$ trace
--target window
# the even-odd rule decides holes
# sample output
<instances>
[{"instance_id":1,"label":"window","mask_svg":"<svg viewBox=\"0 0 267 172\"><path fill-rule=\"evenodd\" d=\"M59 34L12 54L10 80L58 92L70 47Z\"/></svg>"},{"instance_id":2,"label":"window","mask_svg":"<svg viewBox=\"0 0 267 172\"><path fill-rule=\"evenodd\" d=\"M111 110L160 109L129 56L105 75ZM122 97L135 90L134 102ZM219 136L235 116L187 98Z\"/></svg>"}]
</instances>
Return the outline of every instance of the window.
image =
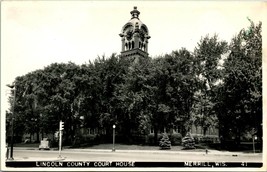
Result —
<instances>
[{"instance_id":1,"label":"window","mask_svg":"<svg viewBox=\"0 0 267 172\"><path fill-rule=\"evenodd\" d=\"M154 133L154 129L152 128L150 128L150 134L153 134Z\"/></svg>"}]
</instances>

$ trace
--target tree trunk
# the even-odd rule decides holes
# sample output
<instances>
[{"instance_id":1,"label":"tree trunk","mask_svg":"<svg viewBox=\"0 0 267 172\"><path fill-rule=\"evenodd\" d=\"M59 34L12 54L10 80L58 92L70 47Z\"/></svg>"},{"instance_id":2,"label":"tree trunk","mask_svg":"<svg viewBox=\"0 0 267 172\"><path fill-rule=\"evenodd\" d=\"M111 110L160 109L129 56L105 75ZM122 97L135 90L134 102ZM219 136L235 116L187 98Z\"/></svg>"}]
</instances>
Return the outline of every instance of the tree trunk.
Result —
<instances>
[{"instance_id":1,"label":"tree trunk","mask_svg":"<svg viewBox=\"0 0 267 172\"><path fill-rule=\"evenodd\" d=\"M156 145L158 140L158 127L155 126L154 129L154 145Z\"/></svg>"},{"instance_id":2,"label":"tree trunk","mask_svg":"<svg viewBox=\"0 0 267 172\"><path fill-rule=\"evenodd\" d=\"M35 141L39 142L39 131L36 132L37 136L37 140Z\"/></svg>"},{"instance_id":3,"label":"tree trunk","mask_svg":"<svg viewBox=\"0 0 267 172\"><path fill-rule=\"evenodd\" d=\"M203 135L206 136L207 128L208 127L203 127Z\"/></svg>"},{"instance_id":4,"label":"tree trunk","mask_svg":"<svg viewBox=\"0 0 267 172\"><path fill-rule=\"evenodd\" d=\"M42 135L41 136L42 141L44 137L44 133L42 128L42 134L41 132Z\"/></svg>"},{"instance_id":5,"label":"tree trunk","mask_svg":"<svg viewBox=\"0 0 267 172\"><path fill-rule=\"evenodd\" d=\"M237 130L235 131L237 131L235 140L236 142L237 147L241 146L240 145L240 143L241 133L239 128L237 128Z\"/></svg>"}]
</instances>

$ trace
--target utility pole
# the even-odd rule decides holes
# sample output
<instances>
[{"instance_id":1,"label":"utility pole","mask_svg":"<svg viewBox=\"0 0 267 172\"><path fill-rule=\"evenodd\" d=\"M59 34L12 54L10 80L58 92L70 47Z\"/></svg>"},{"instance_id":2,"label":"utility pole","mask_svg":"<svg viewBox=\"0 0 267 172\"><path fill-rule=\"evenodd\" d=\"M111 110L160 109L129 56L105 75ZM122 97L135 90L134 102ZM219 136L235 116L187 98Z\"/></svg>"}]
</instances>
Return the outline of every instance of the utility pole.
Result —
<instances>
[{"instance_id":1,"label":"utility pole","mask_svg":"<svg viewBox=\"0 0 267 172\"><path fill-rule=\"evenodd\" d=\"M113 125L113 145L112 152L115 152L115 131L116 125Z\"/></svg>"},{"instance_id":2,"label":"utility pole","mask_svg":"<svg viewBox=\"0 0 267 172\"><path fill-rule=\"evenodd\" d=\"M255 136L255 130L256 129L252 128L252 136L253 148L253 152L255 155L255 140L254 142Z\"/></svg>"},{"instance_id":3,"label":"utility pole","mask_svg":"<svg viewBox=\"0 0 267 172\"><path fill-rule=\"evenodd\" d=\"M11 138L10 151L10 155L9 160L14 160L13 156L13 152L14 136L14 123L15 113L14 115L15 109L16 93L16 83L13 85L7 85L8 87L12 89L14 88L14 96L12 109L12 113L11 126Z\"/></svg>"},{"instance_id":4,"label":"utility pole","mask_svg":"<svg viewBox=\"0 0 267 172\"><path fill-rule=\"evenodd\" d=\"M64 128L64 122L60 121L59 126L59 157L57 158L62 159L61 155L62 143L62 136Z\"/></svg>"}]
</instances>

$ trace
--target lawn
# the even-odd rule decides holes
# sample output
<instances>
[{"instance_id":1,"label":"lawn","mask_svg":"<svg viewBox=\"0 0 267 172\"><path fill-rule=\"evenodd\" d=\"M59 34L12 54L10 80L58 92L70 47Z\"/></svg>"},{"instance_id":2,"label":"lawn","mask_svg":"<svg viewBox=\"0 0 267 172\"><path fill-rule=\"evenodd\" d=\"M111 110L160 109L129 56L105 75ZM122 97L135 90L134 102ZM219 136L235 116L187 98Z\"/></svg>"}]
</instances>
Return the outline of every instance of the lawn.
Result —
<instances>
[{"instance_id":1,"label":"lawn","mask_svg":"<svg viewBox=\"0 0 267 172\"><path fill-rule=\"evenodd\" d=\"M159 146L154 146L142 145L138 145L120 144L115 144L115 149L118 150L158 150L160 149ZM85 149L111 149L113 148L113 144L99 144L98 145L86 146L82 147L78 147L76 148ZM13 145L15 146L13 147L24 147L33 148L37 148L39 147L39 143L26 143L28 144L22 143L18 143ZM170 150L163 150L166 151L179 151L183 150L183 147L181 146L172 146ZM204 148L199 146L195 149L191 149L194 151L204 151ZM65 148L68 148L70 146L65 146Z\"/></svg>"},{"instance_id":2,"label":"lawn","mask_svg":"<svg viewBox=\"0 0 267 172\"><path fill-rule=\"evenodd\" d=\"M115 149L118 150L160 150L160 147L158 146L139 145L119 144L115 144ZM97 145L94 145L86 147L82 147L81 149L111 149L113 148L113 144L101 144ZM171 146L171 149L167 150L163 150L166 151L187 151L183 149L183 146ZM196 149L191 149L191 151L204 151L205 149L205 148L200 146L196 146Z\"/></svg>"},{"instance_id":3,"label":"lawn","mask_svg":"<svg viewBox=\"0 0 267 172\"><path fill-rule=\"evenodd\" d=\"M34 147L38 148L40 144L38 143L16 143L15 142L14 147L25 147L36 148Z\"/></svg>"}]
</instances>

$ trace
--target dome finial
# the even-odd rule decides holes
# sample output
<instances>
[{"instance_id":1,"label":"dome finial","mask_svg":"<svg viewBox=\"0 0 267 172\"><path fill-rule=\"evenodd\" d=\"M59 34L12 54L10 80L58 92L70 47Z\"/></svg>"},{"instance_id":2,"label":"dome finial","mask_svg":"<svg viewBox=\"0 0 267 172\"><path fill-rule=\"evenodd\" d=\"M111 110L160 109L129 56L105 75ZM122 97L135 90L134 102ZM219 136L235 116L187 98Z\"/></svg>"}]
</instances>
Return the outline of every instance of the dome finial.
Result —
<instances>
[{"instance_id":1,"label":"dome finial","mask_svg":"<svg viewBox=\"0 0 267 172\"><path fill-rule=\"evenodd\" d=\"M134 9L130 12L132 16L132 18L138 18L139 14L141 13L138 11L136 6L134 6Z\"/></svg>"}]
</instances>

